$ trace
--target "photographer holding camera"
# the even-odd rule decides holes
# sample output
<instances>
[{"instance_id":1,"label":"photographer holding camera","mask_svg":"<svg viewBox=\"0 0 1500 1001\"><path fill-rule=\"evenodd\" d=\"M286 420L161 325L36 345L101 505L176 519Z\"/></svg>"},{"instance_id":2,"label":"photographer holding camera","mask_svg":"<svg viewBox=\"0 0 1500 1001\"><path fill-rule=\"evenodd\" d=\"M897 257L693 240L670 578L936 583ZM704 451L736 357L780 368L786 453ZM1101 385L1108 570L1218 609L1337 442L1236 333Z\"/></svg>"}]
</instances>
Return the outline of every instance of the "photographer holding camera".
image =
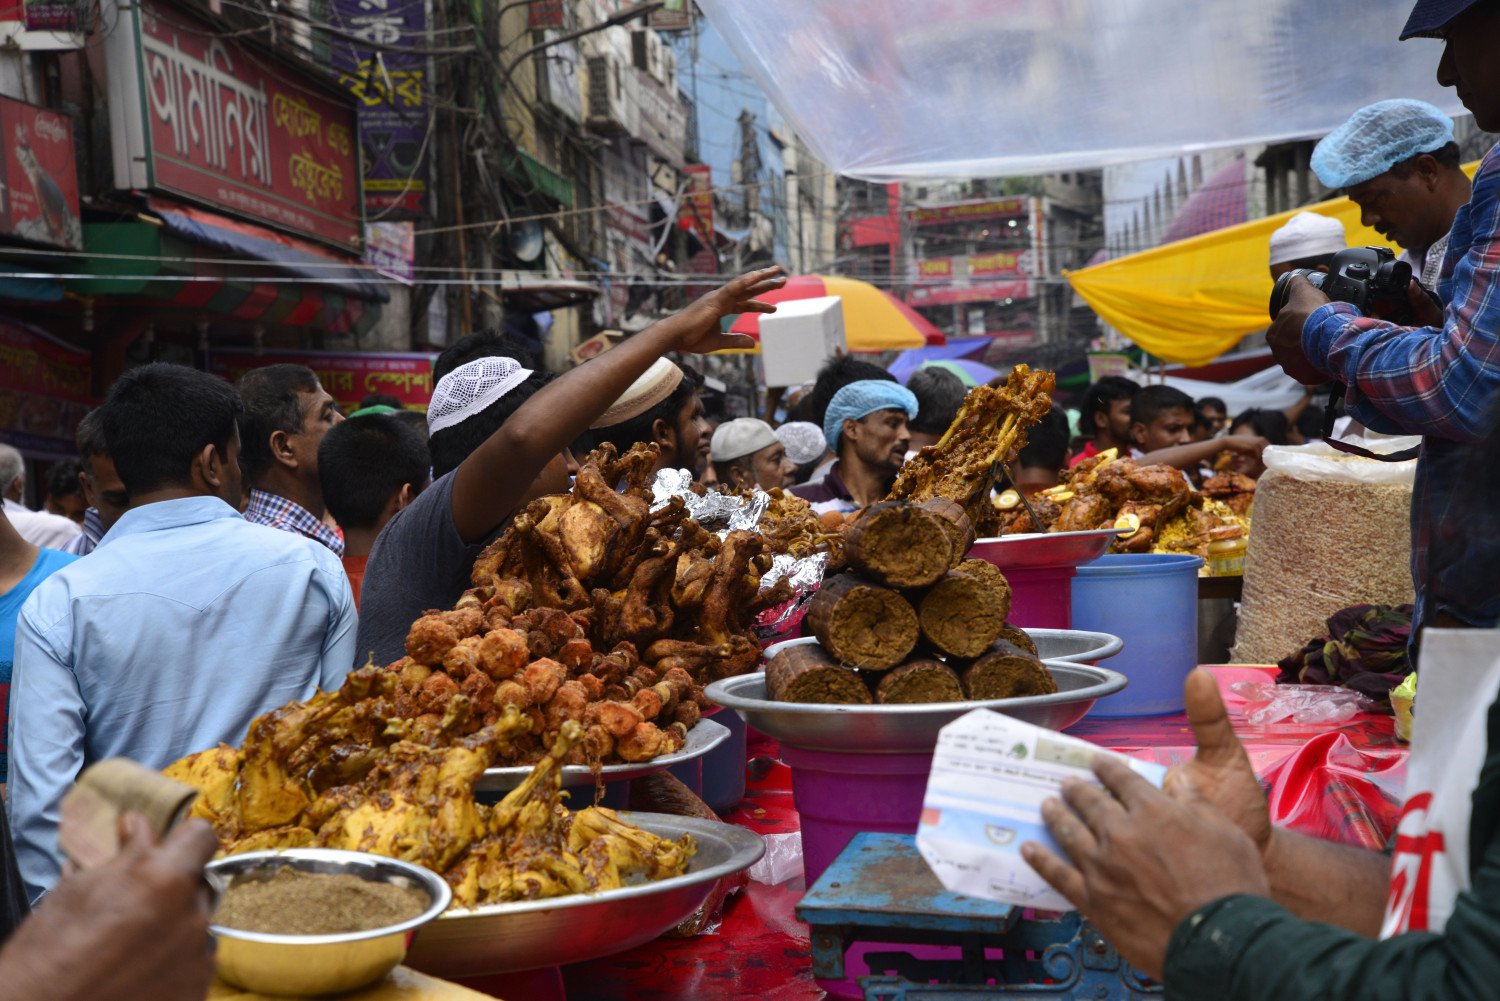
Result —
<instances>
[{"instance_id":1,"label":"photographer holding camera","mask_svg":"<svg viewBox=\"0 0 1500 1001\"><path fill-rule=\"evenodd\" d=\"M1435 603L1431 585L1453 568L1430 564L1431 536L1464 486L1462 452L1483 433L1482 418L1500 383L1500 154L1491 149L1471 186L1459 167L1451 120L1429 104L1396 99L1364 107L1316 146L1311 163L1323 183L1342 188L1361 208L1363 221L1407 249L1402 257L1446 306L1441 309L1418 284L1410 284L1403 307L1408 325L1383 320L1349 303L1355 296L1338 291L1331 297L1301 277L1282 278L1278 290L1286 302L1266 334L1274 355L1288 373L1309 386L1333 380L1345 387L1348 414L1375 432L1424 436L1412 506L1412 571L1417 596L1415 625L1481 625L1500 617L1500 596L1444 588L1445 600ZM1495 0L1424 0L1413 14L1413 26L1427 9L1458 12L1437 29L1449 42L1437 70L1439 83L1454 87L1483 130L1500 130L1500 77L1491 51L1468 55L1473 44L1454 25L1482 22ZM1410 25L1402 37L1433 33Z\"/></svg>"},{"instance_id":2,"label":"photographer holding camera","mask_svg":"<svg viewBox=\"0 0 1500 1001\"><path fill-rule=\"evenodd\" d=\"M1042 816L1066 857L1030 842L1023 856L1137 968L1164 982L1166 997L1238 1000L1500 998L1500 668L1494 634L1457 630L1429 637L1430 648L1473 654L1435 667L1425 730L1419 722L1409 769L1408 799L1392 858L1272 827L1264 793L1232 728L1212 675L1197 671L1187 680L1187 708L1199 750L1192 761L1173 769L1159 791L1119 762L1100 757L1094 768L1103 786L1065 783L1062 799L1043 803ZM1476 176L1471 199L1454 221L1440 280L1441 312L1411 283L1410 308L1426 326L1401 326L1361 315L1352 305L1331 301L1303 277L1294 279L1268 337L1285 370L1309 384L1335 379L1348 387L1355 416L1379 430L1426 436L1413 520L1423 549L1432 515L1446 520L1432 537L1451 566L1433 577L1434 610L1474 625L1495 626L1500 563L1471 554L1496 540L1500 453L1500 150L1490 150ZM1454 88L1484 130L1500 129L1500 0L1417 0L1401 37L1436 36L1445 42L1437 79ZM1418 745L1437 732L1456 740L1447 759ZM1449 557L1453 533L1467 538L1467 552ZM1433 460L1452 453L1467 461L1462 470ZM1460 707L1436 699L1438 690L1458 692Z\"/></svg>"}]
</instances>

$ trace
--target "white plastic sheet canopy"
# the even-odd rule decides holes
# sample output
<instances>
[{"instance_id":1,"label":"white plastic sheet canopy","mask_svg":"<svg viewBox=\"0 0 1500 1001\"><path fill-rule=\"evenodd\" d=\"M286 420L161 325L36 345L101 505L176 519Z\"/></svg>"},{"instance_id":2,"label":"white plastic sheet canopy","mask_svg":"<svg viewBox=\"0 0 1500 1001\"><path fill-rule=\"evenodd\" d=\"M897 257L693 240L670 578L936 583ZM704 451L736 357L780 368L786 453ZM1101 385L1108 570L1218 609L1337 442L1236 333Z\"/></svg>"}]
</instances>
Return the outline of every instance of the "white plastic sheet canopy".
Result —
<instances>
[{"instance_id":1,"label":"white plastic sheet canopy","mask_svg":"<svg viewBox=\"0 0 1500 1001\"><path fill-rule=\"evenodd\" d=\"M947 176L984 177L1085 168L1218 146L1278 141L1325 134L1360 106L1388 97L1427 99L1452 115L1463 111L1453 92L1439 87L1434 77L1442 43L1431 40L1396 41L1413 0L837 0L699 0L708 18L815 154L838 173L873 180Z\"/></svg>"}]
</instances>

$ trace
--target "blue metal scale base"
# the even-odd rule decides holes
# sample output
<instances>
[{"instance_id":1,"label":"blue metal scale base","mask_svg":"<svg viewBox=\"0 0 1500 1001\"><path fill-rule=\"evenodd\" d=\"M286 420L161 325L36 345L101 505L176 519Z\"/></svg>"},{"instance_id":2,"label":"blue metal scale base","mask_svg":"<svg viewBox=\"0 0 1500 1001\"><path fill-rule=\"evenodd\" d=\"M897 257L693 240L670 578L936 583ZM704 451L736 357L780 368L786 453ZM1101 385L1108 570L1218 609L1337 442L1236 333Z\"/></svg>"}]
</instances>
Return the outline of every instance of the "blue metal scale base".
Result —
<instances>
[{"instance_id":1,"label":"blue metal scale base","mask_svg":"<svg viewBox=\"0 0 1500 1001\"><path fill-rule=\"evenodd\" d=\"M1137 1001L1160 996L1162 989L1132 969L1091 925L1072 912L1055 918L1023 917L1022 909L946 891L921 857L910 835L863 833L856 836L797 905L797 917L811 927L814 976L835 981L845 977L844 956L851 944L878 942L958 947L961 959L923 959L901 951L867 953L870 969L896 973L861 978L867 1001L1022 1001L1026 999L1092 999L1096 1001Z\"/></svg>"}]
</instances>

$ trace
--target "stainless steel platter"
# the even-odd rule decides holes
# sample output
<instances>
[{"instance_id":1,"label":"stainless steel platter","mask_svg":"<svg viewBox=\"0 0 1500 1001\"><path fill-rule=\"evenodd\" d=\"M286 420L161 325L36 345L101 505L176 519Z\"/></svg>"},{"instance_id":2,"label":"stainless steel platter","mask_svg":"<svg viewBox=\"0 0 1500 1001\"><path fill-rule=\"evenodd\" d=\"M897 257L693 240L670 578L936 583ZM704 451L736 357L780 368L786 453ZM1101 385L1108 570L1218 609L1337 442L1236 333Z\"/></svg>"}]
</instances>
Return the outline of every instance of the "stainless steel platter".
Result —
<instances>
[{"instance_id":1,"label":"stainless steel platter","mask_svg":"<svg viewBox=\"0 0 1500 1001\"><path fill-rule=\"evenodd\" d=\"M592 894L502 904L464 911L449 911L421 929L407 954L405 964L436 976L460 978L554 966L617 953L653 940L691 915L710 893L717 879L745 870L761 858L765 848L760 836L744 828L712 821L651 813L621 813L628 822L663 837L675 839L686 833L697 839L697 852L684 876Z\"/></svg>"},{"instance_id":2,"label":"stainless steel platter","mask_svg":"<svg viewBox=\"0 0 1500 1001\"><path fill-rule=\"evenodd\" d=\"M1039 658L1045 661L1064 661L1072 663L1093 663L1117 655L1124 647L1123 639L1111 634L1094 631L1029 628L1022 630L1030 636L1037 647ZM802 637L772 645L765 650L765 658L769 660L786 648L818 642L814 637Z\"/></svg>"},{"instance_id":3,"label":"stainless steel platter","mask_svg":"<svg viewBox=\"0 0 1500 1001\"><path fill-rule=\"evenodd\" d=\"M703 756L729 738L731 732L721 724L708 719L701 719L688 733L686 743L682 749L672 754L659 756L648 761L605 765L599 769L600 780L605 782L619 781L657 772ZM475 787L478 792L504 792L514 788L534 769L532 765L488 768ZM562 786L567 787L593 786L596 781L595 772L586 765L567 765L562 768Z\"/></svg>"},{"instance_id":4,"label":"stainless steel platter","mask_svg":"<svg viewBox=\"0 0 1500 1001\"><path fill-rule=\"evenodd\" d=\"M1124 648L1124 642L1120 637L1106 633L1082 630L1064 629L1023 628L1037 646L1039 657L1045 661L1060 661L1091 664L1115 656Z\"/></svg>"},{"instance_id":5,"label":"stainless steel platter","mask_svg":"<svg viewBox=\"0 0 1500 1001\"><path fill-rule=\"evenodd\" d=\"M1053 660L1044 662L1060 689L1056 694L1020 698L909 705L821 705L770 701L763 672L724 679L709 686L705 693L710 700L738 712L752 727L784 743L811 750L872 753L923 753L933 751L941 727L974 709L988 708L1052 730L1061 730L1083 718L1099 698L1118 692L1126 686L1126 676L1104 668Z\"/></svg>"},{"instance_id":6,"label":"stainless steel platter","mask_svg":"<svg viewBox=\"0 0 1500 1001\"><path fill-rule=\"evenodd\" d=\"M1038 569L1060 567L1073 567L1090 562L1105 554L1119 533L1116 528L1101 530L1053 533L1029 533L977 539L967 556L988 561L1002 570Z\"/></svg>"}]
</instances>

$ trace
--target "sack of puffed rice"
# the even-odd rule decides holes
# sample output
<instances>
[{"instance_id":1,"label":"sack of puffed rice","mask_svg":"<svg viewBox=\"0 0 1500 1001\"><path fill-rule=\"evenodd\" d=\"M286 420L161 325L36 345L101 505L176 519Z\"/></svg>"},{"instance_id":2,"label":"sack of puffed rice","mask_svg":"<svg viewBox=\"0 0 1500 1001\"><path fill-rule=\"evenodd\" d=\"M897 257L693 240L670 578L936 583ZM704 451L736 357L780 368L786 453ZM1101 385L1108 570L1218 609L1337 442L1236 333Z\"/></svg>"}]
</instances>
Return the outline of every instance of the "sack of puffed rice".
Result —
<instances>
[{"instance_id":1,"label":"sack of puffed rice","mask_svg":"<svg viewBox=\"0 0 1500 1001\"><path fill-rule=\"evenodd\" d=\"M1245 568L1243 596L1232 662L1239 663L1275 663L1324 633L1326 620L1341 609L1360 604L1402 605L1415 600L1410 568L1410 509L1416 460L1390 463L1344 454L1319 441L1305 446L1267 448L1263 457L1267 470L1258 483ZM1394 452L1410 440L1392 439L1389 448Z\"/></svg>"}]
</instances>

